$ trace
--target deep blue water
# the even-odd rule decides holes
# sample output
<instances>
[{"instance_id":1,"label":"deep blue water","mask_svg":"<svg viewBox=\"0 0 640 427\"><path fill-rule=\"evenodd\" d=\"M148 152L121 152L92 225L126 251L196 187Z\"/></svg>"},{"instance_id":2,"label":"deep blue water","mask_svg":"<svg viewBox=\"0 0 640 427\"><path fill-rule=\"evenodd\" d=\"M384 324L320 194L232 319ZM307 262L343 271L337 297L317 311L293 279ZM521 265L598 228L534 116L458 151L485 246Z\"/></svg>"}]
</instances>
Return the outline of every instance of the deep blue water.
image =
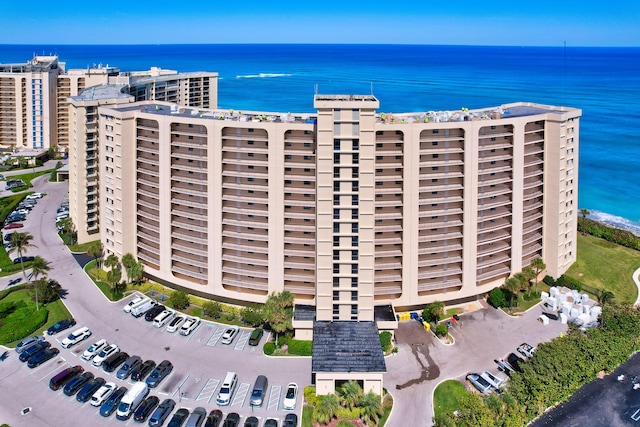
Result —
<instances>
[{"instance_id":1,"label":"deep blue water","mask_svg":"<svg viewBox=\"0 0 640 427\"><path fill-rule=\"evenodd\" d=\"M478 108L520 101L577 107L583 110L580 135L579 207L594 211L596 219L605 220L640 230L640 48L509 47L380 45L240 45L54 46L0 45L0 63L25 62L34 54L56 54L71 68L82 68L101 63L119 67L123 71L143 70L155 66L183 71L217 71L219 75L219 106L224 109L313 112L313 95L317 87L320 93L373 93L381 102L380 112L402 112L457 109L461 107Z\"/></svg>"}]
</instances>

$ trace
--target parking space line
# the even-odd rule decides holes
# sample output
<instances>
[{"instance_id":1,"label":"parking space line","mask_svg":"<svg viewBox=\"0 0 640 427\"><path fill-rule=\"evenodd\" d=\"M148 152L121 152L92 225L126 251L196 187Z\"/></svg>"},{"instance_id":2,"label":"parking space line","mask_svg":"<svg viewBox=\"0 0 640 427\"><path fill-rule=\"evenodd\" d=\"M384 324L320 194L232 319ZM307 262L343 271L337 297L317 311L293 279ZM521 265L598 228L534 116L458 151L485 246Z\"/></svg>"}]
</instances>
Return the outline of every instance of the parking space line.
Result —
<instances>
[{"instance_id":1,"label":"parking space line","mask_svg":"<svg viewBox=\"0 0 640 427\"><path fill-rule=\"evenodd\" d=\"M224 332L223 328L220 328L216 326L212 326L216 328L215 330L210 337L206 344L207 346L211 346L211 347L215 346L223 334Z\"/></svg>"},{"instance_id":2,"label":"parking space line","mask_svg":"<svg viewBox=\"0 0 640 427\"><path fill-rule=\"evenodd\" d=\"M207 404L209 404L216 390L220 380L216 379L209 379L203 387L202 389L195 399L195 401L207 400Z\"/></svg>"},{"instance_id":3,"label":"parking space line","mask_svg":"<svg viewBox=\"0 0 640 427\"><path fill-rule=\"evenodd\" d=\"M247 331L241 331L241 335L239 336L235 346L233 350L243 350L245 347L252 332L251 330Z\"/></svg>"},{"instance_id":4,"label":"parking space line","mask_svg":"<svg viewBox=\"0 0 640 427\"><path fill-rule=\"evenodd\" d=\"M182 382L175 390L171 395L173 397L175 397L176 393L178 393L178 392L188 379L190 376L190 374L188 374Z\"/></svg>"},{"instance_id":5,"label":"parking space line","mask_svg":"<svg viewBox=\"0 0 640 427\"><path fill-rule=\"evenodd\" d=\"M277 410L279 405L280 400L280 396L282 387L278 386L272 385L270 389L270 392L268 401L267 410L270 410L274 408Z\"/></svg>"},{"instance_id":6,"label":"parking space line","mask_svg":"<svg viewBox=\"0 0 640 427\"><path fill-rule=\"evenodd\" d=\"M49 371L48 372L45 376L41 377L38 381L39 382L46 378L50 378L54 372L58 372L63 369L63 366L70 363L65 359L61 357L59 359L58 365L53 369ZM40 369L39 369L33 373L40 372ZM45 366L47 365L42 365Z\"/></svg>"},{"instance_id":7,"label":"parking space line","mask_svg":"<svg viewBox=\"0 0 640 427\"><path fill-rule=\"evenodd\" d=\"M192 331L189 335L187 339L187 341L189 341L202 329L203 325L202 322L196 329Z\"/></svg>"},{"instance_id":8,"label":"parking space line","mask_svg":"<svg viewBox=\"0 0 640 427\"><path fill-rule=\"evenodd\" d=\"M243 406L250 387L250 383L241 383L238 387L233 400L229 406L234 406L238 405L241 407Z\"/></svg>"}]
</instances>

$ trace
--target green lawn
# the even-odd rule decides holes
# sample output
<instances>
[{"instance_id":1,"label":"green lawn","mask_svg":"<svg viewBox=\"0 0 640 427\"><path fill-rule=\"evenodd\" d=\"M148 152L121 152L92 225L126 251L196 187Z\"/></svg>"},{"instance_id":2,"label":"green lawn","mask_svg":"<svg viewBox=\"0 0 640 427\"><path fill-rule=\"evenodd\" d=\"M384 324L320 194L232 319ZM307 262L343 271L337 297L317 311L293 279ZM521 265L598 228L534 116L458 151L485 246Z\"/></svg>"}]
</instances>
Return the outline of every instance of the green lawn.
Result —
<instances>
[{"instance_id":1,"label":"green lawn","mask_svg":"<svg viewBox=\"0 0 640 427\"><path fill-rule=\"evenodd\" d=\"M96 242L99 242L99 240L97 241L93 241L82 244L70 245L69 248L70 251L76 253L86 253L91 246L92 245Z\"/></svg>"},{"instance_id":2,"label":"green lawn","mask_svg":"<svg viewBox=\"0 0 640 427\"><path fill-rule=\"evenodd\" d=\"M306 404L303 408L301 420L301 427L313 427L313 407Z\"/></svg>"},{"instance_id":3,"label":"green lawn","mask_svg":"<svg viewBox=\"0 0 640 427\"><path fill-rule=\"evenodd\" d=\"M601 239L586 235L578 234L577 245L577 260L568 270L567 275L589 286L610 291L614 293L618 302L635 302L638 292L637 288L632 278L632 273L640 267L640 251L629 249Z\"/></svg>"},{"instance_id":4,"label":"green lawn","mask_svg":"<svg viewBox=\"0 0 640 427\"><path fill-rule=\"evenodd\" d=\"M434 403L433 401L435 415L451 413L459 409L459 402L461 399L467 392L465 388L459 381L453 380L448 380L439 384L434 391Z\"/></svg>"}]
</instances>

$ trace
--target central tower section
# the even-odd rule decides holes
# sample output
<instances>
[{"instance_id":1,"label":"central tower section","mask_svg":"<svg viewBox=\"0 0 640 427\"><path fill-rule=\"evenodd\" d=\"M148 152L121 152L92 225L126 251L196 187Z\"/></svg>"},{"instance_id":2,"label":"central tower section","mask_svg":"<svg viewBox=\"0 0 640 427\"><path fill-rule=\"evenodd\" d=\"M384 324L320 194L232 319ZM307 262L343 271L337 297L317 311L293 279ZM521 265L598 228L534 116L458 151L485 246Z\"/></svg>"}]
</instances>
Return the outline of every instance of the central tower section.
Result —
<instances>
[{"instance_id":1,"label":"central tower section","mask_svg":"<svg viewBox=\"0 0 640 427\"><path fill-rule=\"evenodd\" d=\"M314 106L318 110L317 123L317 227L316 320L321 321L374 321L375 181L375 112L380 102L372 95L315 95Z\"/></svg>"}]
</instances>

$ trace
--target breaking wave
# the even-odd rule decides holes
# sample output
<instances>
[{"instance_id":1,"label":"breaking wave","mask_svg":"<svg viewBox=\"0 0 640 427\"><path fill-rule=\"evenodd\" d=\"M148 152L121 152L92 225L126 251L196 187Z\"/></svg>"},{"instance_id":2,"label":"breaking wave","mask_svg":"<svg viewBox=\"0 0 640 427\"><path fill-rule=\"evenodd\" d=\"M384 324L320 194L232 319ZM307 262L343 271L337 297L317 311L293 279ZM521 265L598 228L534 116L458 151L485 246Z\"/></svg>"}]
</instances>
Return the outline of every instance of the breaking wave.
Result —
<instances>
[{"instance_id":1,"label":"breaking wave","mask_svg":"<svg viewBox=\"0 0 640 427\"><path fill-rule=\"evenodd\" d=\"M608 225L614 227L630 231L636 235L640 236L640 223L632 221L628 219L603 212L595 210L591 210L587 217L591 219Z\"/></svg>"},{"instance_id":2,"label":"breaking wave","mask_svg":"<svg viewBox=\"0 0 640 427\"><path fill-rule=\"evenodd\" d=\"M240 79L245 78L245 79L254 78L266 78L285 77L289 77L293 75L294 74L284 73L258 73L260 74L239 75L236 76L236 79Z\"/></svg>"}]
</instances>

